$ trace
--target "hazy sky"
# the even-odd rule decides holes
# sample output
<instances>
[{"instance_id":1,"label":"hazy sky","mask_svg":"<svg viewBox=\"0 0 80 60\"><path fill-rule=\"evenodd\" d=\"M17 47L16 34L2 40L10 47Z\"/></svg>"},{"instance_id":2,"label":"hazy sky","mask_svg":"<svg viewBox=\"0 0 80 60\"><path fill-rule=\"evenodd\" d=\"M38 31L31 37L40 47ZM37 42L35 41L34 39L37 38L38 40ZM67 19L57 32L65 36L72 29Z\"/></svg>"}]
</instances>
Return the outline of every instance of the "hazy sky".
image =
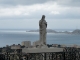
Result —
<instances>
[{"instance_id":1,"label":"hazy sky","mask_svg":"<svg viewBox=\"0 0 80 60\"><path fill-rule=\"evenodd\" d=\"M38 29L39 27L39 25L38 25L40 18L41 20L42 15L45 15L46 16L46 20L48 24L48 28L51 29L76 29L76 28L80 29L80 0L0 0L0 29Z\"/></svg>"}]
</instances>

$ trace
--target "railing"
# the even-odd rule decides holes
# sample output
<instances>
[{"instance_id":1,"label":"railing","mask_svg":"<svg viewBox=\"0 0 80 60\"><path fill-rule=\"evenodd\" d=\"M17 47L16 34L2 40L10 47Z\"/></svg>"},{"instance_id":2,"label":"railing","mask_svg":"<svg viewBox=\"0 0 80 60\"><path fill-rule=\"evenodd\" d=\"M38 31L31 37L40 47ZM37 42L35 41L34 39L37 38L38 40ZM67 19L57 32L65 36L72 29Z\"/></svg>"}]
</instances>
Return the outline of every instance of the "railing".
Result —
<instances>
[{"instance_id":1,"label":"railing","mask_svg":"<svg viewBox=\"0 0 80 60\"><path fill-rule=\"evenodd\" d=\"M64 60L64 56L63 58L64 54L63 52L54 52L56 53L52 52L50 53L46 52L48 53L35 53L37 54L33 53L34 54L31 53L25 56L27 57L26 60Z\"/></svg>"},{"instance_id":2,"label":"railing","mask_svg":"<svg viewBox=\"0 0 80 60\"><path fill-rule=\"evenodd\" d=\"M65 54L65 60L80 60L80 48L76 48L72 47L74 48L68 47L63 49L65 50L63 51Z\"/></svg>"},{"instance_id":3,"label":"railing","mask_svg":"<svg viewBox=\"0 0 80 60\"><path fill-rule=\"evenodd\" d=\"M18 54L12 54L7 52L6 54L0 54L0 60L80 60L80 49L79 48L75 48L67 47L68 48L64 48L63 52L53 52L39 53L32 53L22 54L16 53Z\"/></svg>"}]
</instances>

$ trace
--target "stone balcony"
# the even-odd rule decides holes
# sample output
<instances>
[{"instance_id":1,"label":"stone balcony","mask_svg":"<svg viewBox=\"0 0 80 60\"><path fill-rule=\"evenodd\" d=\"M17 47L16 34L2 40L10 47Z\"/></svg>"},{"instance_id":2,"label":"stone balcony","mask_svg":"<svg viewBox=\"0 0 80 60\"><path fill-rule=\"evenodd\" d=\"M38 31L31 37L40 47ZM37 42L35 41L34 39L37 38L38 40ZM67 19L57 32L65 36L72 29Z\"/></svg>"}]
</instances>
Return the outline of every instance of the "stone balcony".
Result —
<instances>
[{"instance_id":1,"label":"stone balcony","mask_svg":"<svg viewBox=\"0 0 80 60\"><path fill-rule=\"evenodd\" d=\"M48 52L63 52L63 48L56 48L53 47L49 48L24 48L23 47L22 52L27 53L35 53Z\"/></svg>"}]
</instances>

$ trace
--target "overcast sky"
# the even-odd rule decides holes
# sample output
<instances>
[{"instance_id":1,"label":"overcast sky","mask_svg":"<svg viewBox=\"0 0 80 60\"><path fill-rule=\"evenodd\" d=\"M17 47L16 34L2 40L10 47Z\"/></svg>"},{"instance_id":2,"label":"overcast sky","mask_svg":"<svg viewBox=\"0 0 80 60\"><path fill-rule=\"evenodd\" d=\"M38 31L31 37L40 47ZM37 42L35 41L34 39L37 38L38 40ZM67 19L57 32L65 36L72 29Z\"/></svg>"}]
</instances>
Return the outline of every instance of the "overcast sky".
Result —
<instances>
[{"instance_id":1,"label":"overcast sky","mask_svg":"<svg viewBox=\"0 0 80 60\"><path fill-rule=\"evenodd\" d=\"M39 23L38 25L40 18L41 20L42 15L44 15L47 17L45 18L48 24L48 29L76 29L76 28L80 29L80 0L0 0L0 29L38 29L39 27Z\"/></svg>"}]
</instances>

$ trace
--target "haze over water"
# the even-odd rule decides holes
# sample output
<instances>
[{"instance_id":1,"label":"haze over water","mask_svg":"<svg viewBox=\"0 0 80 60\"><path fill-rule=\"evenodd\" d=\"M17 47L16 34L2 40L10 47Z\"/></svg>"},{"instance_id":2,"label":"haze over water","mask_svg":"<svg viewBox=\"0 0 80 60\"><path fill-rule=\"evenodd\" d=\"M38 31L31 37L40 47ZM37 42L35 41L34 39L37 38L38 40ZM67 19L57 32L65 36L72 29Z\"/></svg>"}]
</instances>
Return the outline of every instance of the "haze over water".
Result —
<instances>
[{"instance_id":1,"label":"haze over water","mask_svg":"<svg viewBox=\"0 0 80 60\"><path fill-rule=\"evenodd\" d=\"M16 31L12 30L7 30L3 31L5 30L0 30L0 47L2 47L8 45L17 44L21 44L22 41L29 41L33 42L39 40L39 33L37 32L26 32L26 30L22 31L24 30L14 30ZM71 34L59 33L58 34L52 33L47 33L47 44L58 44L71 45L75 44L80 45L80 35Z\"/></svg>"}]
</instances>

